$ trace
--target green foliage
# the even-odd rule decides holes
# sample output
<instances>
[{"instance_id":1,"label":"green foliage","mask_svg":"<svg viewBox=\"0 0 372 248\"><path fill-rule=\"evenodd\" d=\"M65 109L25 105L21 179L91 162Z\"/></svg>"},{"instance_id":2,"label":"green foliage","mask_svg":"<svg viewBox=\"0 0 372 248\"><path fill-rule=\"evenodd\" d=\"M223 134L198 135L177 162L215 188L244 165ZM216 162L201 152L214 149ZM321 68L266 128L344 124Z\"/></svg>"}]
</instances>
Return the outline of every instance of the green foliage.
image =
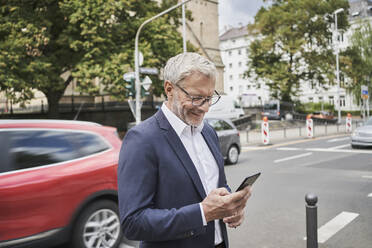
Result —
<instances>
[{"instance_id":1,"label":"green foliage","mask_svg":"<svg viewBox=\"0 0 372 248\"><path fill-rule=\"evenodd\" d=\"M331 113L335 113L335 109L333 104L321 102L315 103L309 102L311 103L297 103L296 106L296 111L300 113L311 113L321 111L327 111Z\"/></svg>"},{"instance_id":2,"label":"green foliage","mask_svg":"<svg viewBox=\"0 0 372 248\"><path fill-rule=\"evenodd\" d=\"M346 14L348 7L348 0L321 1L323 0L274 0L269 8L261 8L255 17L255 24L249 28L258 34L256 39L250 44L249 62L246 76L264 80L269 87L273 98L279 99L285 101L292 101L299 93L301 83L316 83L320 85L334 84L334 69L335 60L330 42L332 38L331 26L334 22L332 12L341 7L346 11L338 15L339 22L338 27L342 29L348 26Z\"/></svg>"},{"instance_id":3,"label":"green foliage","mask_svg":"<svg viewBox=\"0 0 372 248\"><path fill-rule=\"evenodd\" d=\"M367 85L370 93L372 89L372 82L371 84L372 76L372 28L371 24L367 21L362 21L355 24L357 27L353 32L351 39L351 46L348 47L347 50L342 53L340 59L341 70L345 72L347 76L351 79L351 84L347 86L347 90L355 96L355 100L359 101L361 98L361 85Z\"/></svg>"},{"instance_id":4,"label":"green foliage","mask_svg":"<svg viewBox=\"0 0 372 248\"><path fill-rule=\"evenodd\" d=\"M55 115L58 108L58 102L68 85L73 79L77 80L78 88L82 93L95 94L103 91L112 95L118 99L124 99L126 90L122 74L134 69L134 40L136 32L142 22L177 3L177 0L170 0L164 1L160 4L154 0L149 1L127 0L92 0L88 1L72 0L0 0L0 91L5 91L10 97L22 101L32 98L32 88L42 91L48 99L49 108ZM182 38L176 29L180 23L181 10L177 9L168 14L145 26L140 35L140 50L144 55L144 67L155 67L159 69L165 65L167 59L182 51ZM153 83L153 94L160 95L162 84L157 77L152 77Z\"/></svg>"}]
</instances>

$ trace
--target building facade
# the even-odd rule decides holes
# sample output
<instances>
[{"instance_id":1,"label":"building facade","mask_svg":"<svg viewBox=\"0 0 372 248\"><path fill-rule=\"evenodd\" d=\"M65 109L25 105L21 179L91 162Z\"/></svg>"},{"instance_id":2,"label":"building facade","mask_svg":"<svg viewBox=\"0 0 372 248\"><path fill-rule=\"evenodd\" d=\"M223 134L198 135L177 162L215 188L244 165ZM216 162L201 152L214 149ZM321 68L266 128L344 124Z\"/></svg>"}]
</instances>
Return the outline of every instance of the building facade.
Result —
<instances>
[{"instance_id":1,"label":"building facade","mask_svg":"<svg viewBox=\"0 0 372 248\"><path fill-rule=\"evenodd\" d=\"M222 59L225 66L224 74L225 88L225 92L239 100L243 106L249 106L262 105L270 99L270 92L264 81L258 81L254 79L244 77L244 73L247 69L248 57L250 43L254 39L255 35L250 34L245 26L231 28L225 31L220 37L220 46ZM356 99L353 95L348 93L344 88L348 83L346 76L340 71L340 86L339 94L337 85L330 86L325 89L317 84L302 81L298 100L304 103L312 102L317 103L322 102L331 104L337 106L338 95L340 95L340 104L341 110L349 111L360 110L360 99ZM332 44L335 52L338 49L343 50L350 45L350 38L354 30L359 24L361 19L366 20L372 20L372 2L367 0L359 0L357 1L350 1L349 17L350 27L347 31L338 30L338 35L334 32Z\"/></svg>"}]
</instances>

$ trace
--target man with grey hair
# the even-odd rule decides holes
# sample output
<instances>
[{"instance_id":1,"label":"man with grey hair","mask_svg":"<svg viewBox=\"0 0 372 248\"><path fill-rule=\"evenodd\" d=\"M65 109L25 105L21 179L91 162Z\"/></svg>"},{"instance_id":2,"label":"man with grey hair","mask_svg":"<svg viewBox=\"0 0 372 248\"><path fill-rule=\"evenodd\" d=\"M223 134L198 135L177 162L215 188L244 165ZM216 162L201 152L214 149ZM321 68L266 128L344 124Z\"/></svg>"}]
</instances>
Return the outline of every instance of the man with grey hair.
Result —
<instances>
[{"instance_id":1,"label":"man with grey hair","mask_svg":"<svg viewBox=\"0 0 372 248\"><path fill-rule=\"evenodd\" d=\"M140 247L146 248L151 247L168 248L228 247L226 225L235 228L243 223L244 215L244 209L251 192L249 186L241 191L232 193L226 182L224 170L224 160L220 151L217 135L213 128L203 121L204 115L208 110L210 106L216 103L220 97L215 89L216 69L213 63L196 53L183 53L169 59L164 69L164 89L167 99L156 114L133 128L129 130L123 142L119 160L118 173L118 184L119 208L121 223L124 234L128 239L141 240Z\"/></svg>"}]
</instances>

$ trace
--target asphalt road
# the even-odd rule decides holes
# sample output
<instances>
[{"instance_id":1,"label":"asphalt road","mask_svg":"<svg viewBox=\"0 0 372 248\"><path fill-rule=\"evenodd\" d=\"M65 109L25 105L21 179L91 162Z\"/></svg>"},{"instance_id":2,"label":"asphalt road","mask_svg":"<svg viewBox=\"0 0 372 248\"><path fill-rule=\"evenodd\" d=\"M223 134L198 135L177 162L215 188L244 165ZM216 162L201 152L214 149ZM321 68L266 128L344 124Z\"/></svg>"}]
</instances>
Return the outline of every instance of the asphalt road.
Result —
<instances>
[{"instance_id":1,"label":"asphalt road","mask_svg":"<svg viewBox=\"0 0 372 248\"><path fill-rule=\"evenodd\" d=\"M270 146L244 147L238 164L225 167L228 181L232 189L236 189L244 177L260 171L262 174L253 187L253 193L246 208L246 218L244 224L236 229L228 229L231 248L243 248L252 247L257 248L306 247L306 242L305 197L306 193L315 193L318 197L318 232L320 248L372 248L372 149L351 149L348 136L334 136L330 137L308 140L304 139Z\"/></svg>"},{"instance_id":2,"label":"asphalt road","mask_svg":"<svg viewBox=\"0 0 372 248\"><path fill-rule=\"evenodd\" d=\"M228 229L231 248L291 248L306 247L305 195L312 192L318 196L318 222L319 248L372 248L372 149L351 149L349 137L342 135L312 139L301 139L268 146L252 146L243 148L238 164L225 167L228 183L234 191L244 178L257 172L263 173L253 186L253 193L246 208L246 217L243 225L235 229ZM123 243L120 248L137 247L135 242L129 246Z\"/></svg>"}]
</instances>

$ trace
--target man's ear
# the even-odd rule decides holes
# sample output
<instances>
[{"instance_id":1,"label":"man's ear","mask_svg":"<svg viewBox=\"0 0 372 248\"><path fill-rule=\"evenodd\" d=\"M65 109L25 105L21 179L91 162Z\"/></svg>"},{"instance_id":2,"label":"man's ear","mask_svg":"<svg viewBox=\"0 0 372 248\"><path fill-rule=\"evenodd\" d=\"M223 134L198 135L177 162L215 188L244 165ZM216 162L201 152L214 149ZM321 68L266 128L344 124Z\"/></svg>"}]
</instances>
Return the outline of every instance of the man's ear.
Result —
<instances>
[{"instance_id":1,"label":"man's ear","mask_svg":"<svg viewBox=\"0 0 372 248\"><path fill-rule=\"evenodd\" d=\"M171 82L167 80L164 83L164 89L165 93L167 96L167 98L171 97L173 94L173 86Z\"/></svg>"}]
</instances>

